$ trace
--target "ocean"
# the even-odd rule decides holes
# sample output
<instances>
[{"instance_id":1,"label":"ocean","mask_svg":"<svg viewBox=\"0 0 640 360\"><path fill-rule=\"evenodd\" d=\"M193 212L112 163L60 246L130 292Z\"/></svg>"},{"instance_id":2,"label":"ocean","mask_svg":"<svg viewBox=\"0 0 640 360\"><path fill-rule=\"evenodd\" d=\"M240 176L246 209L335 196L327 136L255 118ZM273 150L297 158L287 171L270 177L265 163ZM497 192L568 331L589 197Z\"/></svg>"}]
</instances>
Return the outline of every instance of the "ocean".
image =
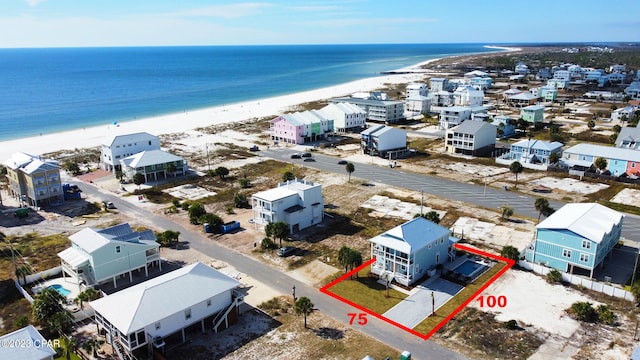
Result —
<instances>
[{"instance_id":1,"label":"ocean","mask_svg":"<svg viewBox=\"0 0 640 360\"><path fill-rule=\"evenodd\" d=\"M294 93L380 75L382 71L393 70L434 58L455 55L495 51L480 44L382 44L374 45L209 46L177 47L68 48L0 49L0 141L116 122L124 122L147 117Z\"/></svg>"}]
</instances>

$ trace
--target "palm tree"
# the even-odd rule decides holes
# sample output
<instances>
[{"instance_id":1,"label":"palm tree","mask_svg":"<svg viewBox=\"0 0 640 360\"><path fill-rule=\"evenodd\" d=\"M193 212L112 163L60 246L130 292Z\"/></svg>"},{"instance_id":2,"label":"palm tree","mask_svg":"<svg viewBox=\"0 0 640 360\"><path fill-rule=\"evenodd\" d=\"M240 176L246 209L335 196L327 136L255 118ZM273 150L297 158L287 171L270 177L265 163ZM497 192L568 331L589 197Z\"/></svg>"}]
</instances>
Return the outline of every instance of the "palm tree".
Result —
<instances>
[{"instance_id":1,"label":"palm tree","mask_svg":"<svg viewBox=\"0 0 640 360\"><path fill-rule=\"evenodd\" d=\"M136 173L135 175L134 173L133 180L134 184L138 186L138 190L140 186L140 185L145 183L146 180L144 175L140 173Z\"/></svg>"},{"instance_id":2,"label":"palm tree","mask_svg":"<svg viewBox=\"0 0 640 360\"><path fill-rule=\"evenodd\" d=\"M307 315L311 314L314 308L314 305L309 298L303 296L298 299L295 303L295 312L298 314L303 314L304 318L304 324L305 330L307 327Z\"/></svg>"},{"instance_id":3,"label":"palm tree","mask_svg":"<svg viewBox=\"0 0 640 360\"><path fill-rule=\"evenodd\" d=\"M534 205L535 209L539 212L538 221L539 223L541 215L549 208L549 203L547 199L545 198L541 198L541 197L536 199Z\"/></svg>"},{"instance_id":4,"label":"palm tree","mask_svg":"<svg viewBox=\"0 0 640 360\"><path fill-rule=\"evenodd\" d=\"M338 261L345 269L345 273L347 273L349 269L349 267L352 263L353 251L352 249L346 246L342 246L338 253Z\"/></svg>"},{"instance_id":5,"label":"palm tree","mask_svg":"<svg viewBox=\"0 0 640 360\"><path fill-rule=\"evenodd\" d=\"M92 353L93 357L96 358L98 357L97 351L105 341L95 337L94 337L85 341L82 345L82 349L86 351L88 353Z\"/></svg>"},{"instance_id":6,"label":"palm tree","mask_svg":"<svg viewBox=\"0 0 640 360\"><path fill-rule=\"evenodd\" d=\"M512 216L514 212L513 208L505 204L500 207L502 220L503 219L505 219L505 220Z\"/></svg>"},{"instance_id":7,"label":"palm tree","mask_svg":"<svg viewBox=\"0 0 640 360\"><path fill-rule=\"evenodd\" d=\"M80 305L81 309L83 309L83 302L87 302L90 301L97 299L99 296L99 292L92 288L87 288L87 289L80 293L78 295L74 300L75 303Z\"/></svg>"},{"instance_id":8,"label":"palm tree","mask_svg":"<svg viewBox=\"0 0 640 360\"><path fill-rule=\"evenodd\" d=\"M363 264L363 259L362 255L359 251L353 250L352 249L352 254L351 265L352 269L354 269L358 267ZM358 277L358 272L355 273L356 277L357 279Z\"/></svg>"},{"instance_id":9,"label":"palm tree","mask_svg":"<svg viewBox=\"0 0 640 360\"><path fill-rule=\"evenodd\" d=\"M64 336L62 337L64 348L64 354L67 360L71 360L71 354L76 352L77 347L77 343L75 338L67 337L68 336Z\"/></svg>"},{"instance_id":10,"label":"palm tree","mask_svg":"<svg viewBox=\"0 0 640 360\"><path fill-rule=\"evenodd\" d=\"M602 157L597 157L599 158L596 158L594 163L597 168L601 171L605 170L607 167L608 163L606 159Z\"/></svg>"},{"instance_id":11,"label":"palm tree","mask_svg":"<svg viewBox=\"0 0 640 360\"><path fill-rule=\"evenodd\" d=\"M347 181L351 182L350 181L351 174L355 171L355 167L354 164L349 162L345 166L345 168L349 176L349 180Z\"/></svg>"},{"instance_id":12,"label":"palm tree","mask_svg":"<svg viewBox=\"0 0 640 360\"><path fill-rule=\"evenodd\" d=\"M16 276L18 277L22 277L22 285L26 285L26 276L32 274L31 268L29 266L25 265L18 267L15 271Z\"/></svg>"},{"instance_id":13,"label":"palm tree","mask_svg":"<svg viewBox=\"0 0 640 360\"><path fill-rule=\"evenodd\" d=\"M515 174L516 179L515 182L515 188L517 188L518 178L518 174L522 172L523 171L523 167L521 163L518 161L514 161L516 162L511 163L510 168L510 172L514 174Z\"/></svg>"}]
</instances>

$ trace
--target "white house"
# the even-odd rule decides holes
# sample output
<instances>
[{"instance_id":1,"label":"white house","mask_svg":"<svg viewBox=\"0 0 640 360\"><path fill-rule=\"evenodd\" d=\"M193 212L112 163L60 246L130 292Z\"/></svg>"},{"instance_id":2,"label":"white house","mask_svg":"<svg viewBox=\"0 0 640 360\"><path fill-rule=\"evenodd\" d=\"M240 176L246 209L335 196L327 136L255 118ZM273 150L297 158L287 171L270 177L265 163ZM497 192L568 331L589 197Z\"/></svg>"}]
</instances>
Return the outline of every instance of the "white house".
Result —
<instances>
[{"instance_id":1,"label":"white house","mask_svg":"<svg viewBox=\"0 0 640 360\"><path fill-rule=\"evenodd\" d=\"M52 346L53 343L44 338L32 324L28 326L4 335L0 337L0 359L7 360L53 360L56 353Z\"/></svg>"},{"instance_id":2,"label":"white house","mask_svg":"<svg viewBox=\"0 0 640 360\"><path fill-rule=\"evenodd\" d=\"M521 75L525 75L529 74L529 67L525 64L521 62L520 62L518 63L517 63L514 70L515 70L515 72Z\"/></svg>"},{"instance_id":3,"label":"white house","mask_svg":"<svg viewBox=\"0 0 640 360\"><path fill-rule=\"evenodd\" d=\"M161 270L161 259L159 253L159 245L152 230L139 232L132 230L127 222L104 229L86 228L70 236L71 247L57 254L61 259L63 276L68 275L79 280L78 284L83 283L88 286L100 284L110 280L116 288L118 278L128 274L129 282L133 280L133 271L144 269L145 275L148 276L149 267L156 266Z\"/></svg>"},{"instance_id":4,"label":"white house","mask_svg":"<svg viewBox=\"0 0 640 360\"><path fill-rule=\"evenodd\" d=\"M294 233L306 228L323 222L324 206L324 199L322 195L322 185L308 181L294 179L279 184L276 188L256 193L251 197L252 213L252 218L255 225L264 225L275 222L283 222L289 225L290 232Z\"/></svg>"},{"instance_id":5,"label":"white house","mask_svg":"<svg viewBox=\"0 0 640 360\"><path fill-rule=\"evenodd\" d=\"M355 94L351 97L335 98L330 101L334 103L341 102L347 102L358 106L367 112L367 120L388 123L395 123L404 118L404 102L392 100L388 100L388 97L383 93L375 92L371 93Z\"/></svg>"},{"instance_id":6,"label":"white house","mask_svg":"<svg viewBox=\"0 0 640 360\"><path fill-rule=\"evenodd\" d=\"M461 154L473 156L489 154L495 147L497 128L495 125L482 121L464 121L461 125L446 129L445 140L445 152L453 154Z\"/></svg>"},{"instance_id":7,"label":"white house","mask_svg":"<svg viewBox=\"0 0 640 360\"><path fill-rule=\"evenodd\" d=\"M156 181L165 179L169 176L178 176L186 174L188 170L187 161L180 157L161 150L150 150L143 151L128 157L119 160L123 176L132 179L136 173L140 173L145 177L145 181ZM175 168L175 172L169 174L168 170L171 163Z\"/></svg>"},{"instance_id":8,"label":"white house","mask_svg":"<svg viewBox=\"0 0 640 360\"><path fill-rule=\"evenodd\" d=\"M198 262L90 302L91 307L95 310L95 319L99 328L107 332L107 341L113 344L116 349L127 354L142 354L142 358L146 358L156 351L162 352L166 344L173 345L186 342L186 330L197 329L203 332L210 326L216 332L220 327L225 328L237 321L238 307L243 301L243 296L237 290L241 285L238 281L202 263Z\"/></svg>"},{"instance_id":9,"label":"white house","mask_svg":"<svg viewBox=\"0 0 640 360\"><path fill-rule=\"evenodd\" d=\"M408 98L414 96L428 96L428 89L427 84L423 83L412 83L407 85L406 90L406 98Z\"/></svg>"},{"instance_id":10,"label":"white house","mask_svg":"<svg viewBox=\"0 0 640 360\"><path fill-rule=\"evenodd\" d=\"M422 217L418 217L370 239L371 247L371 257L377 259L371 266L371 272L381 277L390 275L391 279L402 285L409 286L429 274L435 274L435 267L455 257L452 243L458 240L451 237L451 231Z\"/></svg>"},{"instance_id":11,"label":"white house","mask_svg":"<svg viewBox=\"0 0 640 360\"><path fill-rule=\"evenodd\" d=\"M556 88L557 89L565 89L569 87L570 81L565 79L562 79L555 78L547 80L547 86Z\"/></svg>"},{"instance_id":12,"label":"white house","mask_svg":"<svg viewBox=\"0 0 640 360\"><path fill-rule=\"evenodd\" d=\"M430 108L431 100L427 96L417 95L411 95L405 99L405 108L406 112L411 113L425 114L430 112Z\"/></svg>"},{"instance_id":13,"label":"white house","mask_svg":"<svg viewBox=\"0 0 640 360\"><path fill-rule=\"evenodd\" d=\"M562 80L569 82L571 81L571 73L569 70L561 69L563 70L558 70L554 71L553 75L553 79L557 79Z\"/></svg>"},{"instance_id":14,"label":"white house","mask_svg":"<svg viewBox=\"0 0 640 360\"><path fill-rule=\"evenodd\" d=\"M431 92L445 91L449 91L450 90L449 81L447 78L431 78L429 87Z\"/></svg>"},{"instance_id":15,"label":"white house","mask_svg":"<svg viewBox=\"0 0 640 360\"><path fill-rule=\"evenodd\" d=\"M619 121L619 122L623 120L623 118L627 121L628 121L635 115L635 111L637 111L639 107L637 107L629 105L622 108L619 108L611 112L611 120L614 121Z\"/></svg>"},{"instance_id":16,"label":"white house","mask_svg":"<svg viewBox=\"0 0 640 360\"><path fill-rule=\"evenodd\" d=\"M439 119L439 124L442 129L447 129L460 124L466 120L471 119L472 108L467 106L453 106L449 107L445 107L441 109Z\"/></svg>"},{"instance_id":17,"label":"white house","mask_svg":"<svg viewBox=\"0 0 640 360\"><path fill-rule=\"evenodd\" d=\"M337 103L331 103L319 110L319 112L324 114L328 118L333 120L334 131L342 133L353 131L359 132L366 127L366 119L367 115L366 111L356 105L346 102L339 102Z\"/></svg>"},{"instance_id":18,"label":"white house","mask_svg":"<svg viewBox=\"0 0 640 360\"><path fill-rule=\"evenodd\" d=\"M619 148L624 148L629 149L640 150L640 128L636 127L623 127L617 137L615 142L615 146Z\"/></svg>"},{"instance_id":19,"label":"white house","mask_svg":"<svg viewBox=\"0 0 640 360\"><path fill-rule=\"evenodd\" d=\"M471 86L463 86L457 88L453 94L454 100L455 105L460 106L480 106L483 104L484 96L484 91L478 90Z\"/></svg>"},{"instance_id":20,"label":"white house","mask_svg":"<svg viewBox=\"0 0 640 360\"><path fill-rule=\"evenodd\" d=\"M160 150L160 140L158 137L145 132L136 133L121 135L110 136L101 146L101 154L100 161L103 169L109 171L114 172L120 169L120 160L143 151L154 150Z\"/></svg>"},{"instance_id":21,"label":"white house","mask_svg":"<svg viewBox=\"0 0 640 360\"><path fill-rule=\"evenodd\" d=\"M378 126L373 126L361 132L361 147L364 153L381 156L386 158L388 153L406 152L407 142L407 135L406 131L392 127L383 125L376 125Z\"/></svg>"}]
</instances>

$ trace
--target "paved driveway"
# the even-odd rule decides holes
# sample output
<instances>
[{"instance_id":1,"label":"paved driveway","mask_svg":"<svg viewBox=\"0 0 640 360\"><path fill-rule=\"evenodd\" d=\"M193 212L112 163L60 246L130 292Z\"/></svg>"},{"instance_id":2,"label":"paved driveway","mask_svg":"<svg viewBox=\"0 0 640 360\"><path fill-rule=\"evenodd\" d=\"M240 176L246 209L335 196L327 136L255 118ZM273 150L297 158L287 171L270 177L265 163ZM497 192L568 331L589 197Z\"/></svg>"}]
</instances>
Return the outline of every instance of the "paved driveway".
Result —
<instances>
[{"instance_id":1,"label":"paved driveway","mask_svg":"<svg viewBox=\"0 0 640 360\"><path fill-rule=\"evenodd\" d=\"M409 328L415 327L431 314L432 310L432 291L435 299L435 306L436 310L443 305L456 294L465 287L440 278L430 279L415 287L412 291L411 295L382 315Z\"/></svg>"}]
</instances>

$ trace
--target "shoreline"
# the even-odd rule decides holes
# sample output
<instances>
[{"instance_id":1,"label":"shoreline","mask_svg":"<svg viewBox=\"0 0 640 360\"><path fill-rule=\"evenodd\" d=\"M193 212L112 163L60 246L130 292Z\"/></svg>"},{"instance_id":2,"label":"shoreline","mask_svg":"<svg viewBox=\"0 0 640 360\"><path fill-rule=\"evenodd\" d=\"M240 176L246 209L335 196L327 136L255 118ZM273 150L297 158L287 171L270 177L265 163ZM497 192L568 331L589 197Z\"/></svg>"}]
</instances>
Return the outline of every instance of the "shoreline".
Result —
<instances>
[{"instance_id":1,"label":"shoreline","mask_svg":"<svg viewBox=\"0 0 640 360\"><path fill-rule=\"evenodd\" d=\"M0 158L2 162L10 158L15 152L22 152L37 156L54 152L67 151L75 153L79 149L99 147L106 138L110 136L141 132L147 132L155 136L191 131L200 128L229 123L235 123L268 116L277 116L300 104L348 95L358 92L368 92L382 87L386 84L399 84L425 80L426 71L412 72L371 77L312 90L230 104L155 116L108 125L101 125L10 140L0 141ZM475 55L473 54L447 56L427 60L401 69L419 69L431 63L447 59ZM504 50L492 54L521 50L517 48L494 47Z\"/></svg>"}]
</instances>

